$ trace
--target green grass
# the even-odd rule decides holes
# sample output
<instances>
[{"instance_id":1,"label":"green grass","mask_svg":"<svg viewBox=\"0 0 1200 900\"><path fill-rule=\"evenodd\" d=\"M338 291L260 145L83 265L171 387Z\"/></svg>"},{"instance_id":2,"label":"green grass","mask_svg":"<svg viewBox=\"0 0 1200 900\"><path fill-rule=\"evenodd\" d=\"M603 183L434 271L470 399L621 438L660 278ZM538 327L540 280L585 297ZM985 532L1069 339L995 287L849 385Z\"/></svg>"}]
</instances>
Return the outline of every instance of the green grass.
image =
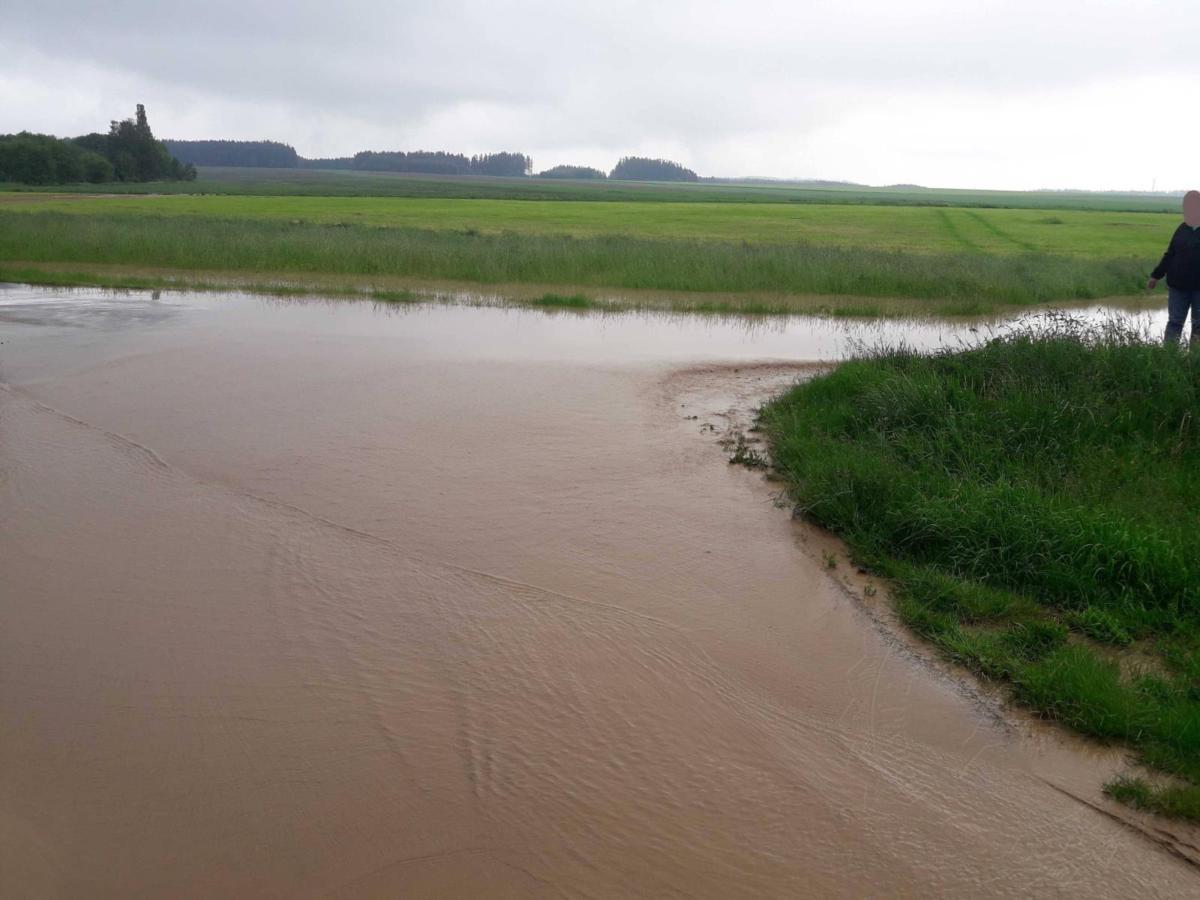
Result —
<instances>
[{"instance_id":1,"label":"green grass","mask_svg":"<svg viewBox=\"0 0 1200 900\"><path fill-rule=\"evenodd\" d=\"M151 194L156 193L279 196L371 196L530 200L672 202L720 202L793 204L824 203L879 206L941 206L995 208L1062 209L1159 212L1179 212L1179 197L1125 192L1020 192L908 187L870 187L837 183L740 181L736 182L660 183L457 176L453 177L374 172L218 167L200 167L198 181L187 183L110 184L37 187L6 185L11 190L58 192L65 190L95 193Z\"/></svg>"},{"instance_id":2,"label":"green grass","mask_svg":"<svg viewBox=\"0 0 1200 900\"><path fill-rule=\"evenodd\" d=\"M1147 265L1143 259L1024 253L1012 255L954 252L918 253L870 246L842 247L819 243L795 244L609 234L583 236L342 224L296 223L278 218L259 219L125 213L0 212L0 265L7 269L88 271L88 266L122 266L171 270L200 281L205 271L257 276L406 278L496 285L523 284L570 287L568 295L585 287L722 294L815 295L857 298L844 312L870 315L873 304L863 298L915 298L926 302L926 311L961 310L963 314L990 313L1011 305L1086 300L1133 294L1140 290ZM762 300L763 311L786 311L788 303ZM729 305L729 300L713 298L714 306ZM704 302L693 300L688 308L701 308Z\"/></svg>"},{"instance_id":3,"label":"green grass","mask_svg":"<svg viewBox=\"0 0 1200 900\"><path fill-rule=\"evenodd\" d=\"M1146 810L1169 816L1200 821L1200 792L1188 788L1175 785L1165 785L1153 784L1145 779L1123 776L1113 781L1105 787L1105 792L1115 799L1140 809Z\"/></svg>"},{"instance_id":4,"label":"green grass","mask_svg":"<svg viewBox=\"0 0 1200 900\"><path fill-rule=\"evenodd\" d=\"M866 252L955 253L1014 256L1034 254L1066 255L1097 259L1137 258L1147 272L1156 263L1178 222L1178 214L1059 210L1060 226L1046 225L1042 211L1019 209L978 209L821 204L794 205L747 202L528 201L430 198L270 196L73 196L0 193L0 213L5 215L50 212L115 219L201 219L305 225L362 226L503 234L586 237L617 236L639 238L862 248Z\"/></svg>"},{"instance_id":5,"label":"green grass","mask_svg":"<svg viewBox=\"0 0 1200 900\"><path fill-rule=\"evenodd\" d=\"M877 349L789 392L764 408L763 423L771 441L773 461L805 515L845 537L858 558L894 580L897 612L905 622L949 657L983 676L1008 682L1017 701L1086 735L1127 745L1145 762L1178 780L1162 788L1147 786L1142 805L1194 819L1200 806L1200 515L1200 427L1194 413L1200 403L1200 353L1180 353L1113 324L1090 329L1062 316L1048 316L1038 328L1005 335L978 347L923 356L900 349ZM1130 800L1128 789L1113 784L1112 795Z\"/></svg>"},{"instance_id":6,"label":"green grass","mask_svg":"<svg viewBox=\"0 0 1200 900\"><path fill-rule=\"evenodd\" d=\"M802 311L865 317L903 313L980 316L1022 305L1136 296L1176 224L1177 213L1163 211L1163 199L1124 195L1120 212L1117 195L1029 194L755 184L677 185L431 177L296 170L223 170L197 187L212 194L149 193L162 185L139 186L123 194L0 191L0 267L29 272L37 282L118 284L156 278L196 284L250 281L350 290L356 279L381 279L388 289L419 287L429 281L525 288L567 296L604 290L672 293L649 303L703 312L772 314Z\"/></svg>"}]
</instances>

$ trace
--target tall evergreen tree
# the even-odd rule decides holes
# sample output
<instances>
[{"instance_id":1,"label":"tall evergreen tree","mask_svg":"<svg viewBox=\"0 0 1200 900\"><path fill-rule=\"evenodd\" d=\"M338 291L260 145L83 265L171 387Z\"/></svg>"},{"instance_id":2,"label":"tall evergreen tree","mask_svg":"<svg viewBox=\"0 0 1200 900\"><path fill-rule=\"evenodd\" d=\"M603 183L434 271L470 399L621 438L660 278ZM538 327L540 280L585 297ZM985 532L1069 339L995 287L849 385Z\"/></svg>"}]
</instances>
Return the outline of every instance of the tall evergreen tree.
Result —
<instances>
[{"instance_id":1,"label":"tall evergreen tree","mask_svg":"<svg viewBox=\"0 0 1200 900\"><path fill-rule=\"evenodd\" d=\"M169 154L164 143L155 139L149 124L144 105L139 103L136 108L135 118L111 122L107 142L106 155L113 164L117 179L123 181L190 180L195 178L195 167L181 163Z\"/></svg>"}]
</instances>

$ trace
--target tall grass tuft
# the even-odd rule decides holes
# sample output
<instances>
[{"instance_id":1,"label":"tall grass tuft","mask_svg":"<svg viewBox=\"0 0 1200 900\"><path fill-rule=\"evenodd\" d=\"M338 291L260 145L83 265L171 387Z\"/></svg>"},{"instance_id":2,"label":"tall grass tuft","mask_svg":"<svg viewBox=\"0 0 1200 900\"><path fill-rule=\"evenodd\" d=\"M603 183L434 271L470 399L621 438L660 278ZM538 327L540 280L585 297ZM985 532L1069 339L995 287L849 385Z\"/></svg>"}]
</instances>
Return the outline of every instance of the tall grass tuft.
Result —
<instances>
[{"instance_id":1,"label":"tall grass tuft","mask_svg":"<svg viewBox=\"0 0 1200 900\"><path fill-rule=\"evenodd\" d=\"M895 579L899 615L951 658L986 676L1011 682L1017 700L1084 733L1134 746L1144 761L1185 780L1165 794L1160 808L1191 816L1200 798L1200 423L1200 355L1162 346L1117 319L1096 326L1053 313L1030 325L968 348L922 356L904 348L877 348L781 396L763 411L774 460L804 514L846 537L859 556ZM1156 789L1147 788L1139 803L1152 804Z\"/></svg>"}]
</instances>

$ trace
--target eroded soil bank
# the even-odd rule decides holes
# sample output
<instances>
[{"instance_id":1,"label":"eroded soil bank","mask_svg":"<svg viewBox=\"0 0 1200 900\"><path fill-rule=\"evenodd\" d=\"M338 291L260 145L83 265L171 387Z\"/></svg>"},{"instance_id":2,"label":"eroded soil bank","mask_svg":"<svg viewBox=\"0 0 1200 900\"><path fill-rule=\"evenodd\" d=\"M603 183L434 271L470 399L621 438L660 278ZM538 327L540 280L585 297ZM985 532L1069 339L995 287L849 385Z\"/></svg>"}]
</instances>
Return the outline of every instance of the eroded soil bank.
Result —
<instances>
[{"instance_id":1,"label":"eroded soil bank","mask_svg":"<svg viewBox=\"0 0 1200 900\"><path fill-rule=\"evenodd\" d=\"M1189 896L1200 883L1191 864L1112 814L1098 788L1120 757L1005 718L885 631L827 570L814 536L773 506L771 485L726 463L715 438L765 394L847 348L844 325L796 320L770 327L671 317L586 317L501 309L415 308L398 315L365 303L315 304L232 297L115 297L8 289L0 300L0 724L0 893L7 897L782 896ZM909 339L931 344L954 336L933 326L911 326Z\"/></svg>"}]
</instances>

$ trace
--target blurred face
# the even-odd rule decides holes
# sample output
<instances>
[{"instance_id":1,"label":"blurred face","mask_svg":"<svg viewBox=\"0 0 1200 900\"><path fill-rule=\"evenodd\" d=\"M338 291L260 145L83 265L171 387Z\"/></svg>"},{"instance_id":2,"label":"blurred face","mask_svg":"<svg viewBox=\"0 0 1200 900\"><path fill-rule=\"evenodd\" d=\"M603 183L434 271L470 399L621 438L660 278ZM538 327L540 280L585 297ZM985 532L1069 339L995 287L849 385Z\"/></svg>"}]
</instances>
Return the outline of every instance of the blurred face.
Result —
<instances>
[{"instance_id":1,"label":"blurred face","mask_svg":"<svg viewBox=\"0 0 1200 900\"><path fill-rule=\"evenodd\" d=\"M1187 224L1193 228L1200 227L1200 191L1191 190L1185 194L1183 202L1183 209L1184 219Z\"/></svg>"}]
</instances>

